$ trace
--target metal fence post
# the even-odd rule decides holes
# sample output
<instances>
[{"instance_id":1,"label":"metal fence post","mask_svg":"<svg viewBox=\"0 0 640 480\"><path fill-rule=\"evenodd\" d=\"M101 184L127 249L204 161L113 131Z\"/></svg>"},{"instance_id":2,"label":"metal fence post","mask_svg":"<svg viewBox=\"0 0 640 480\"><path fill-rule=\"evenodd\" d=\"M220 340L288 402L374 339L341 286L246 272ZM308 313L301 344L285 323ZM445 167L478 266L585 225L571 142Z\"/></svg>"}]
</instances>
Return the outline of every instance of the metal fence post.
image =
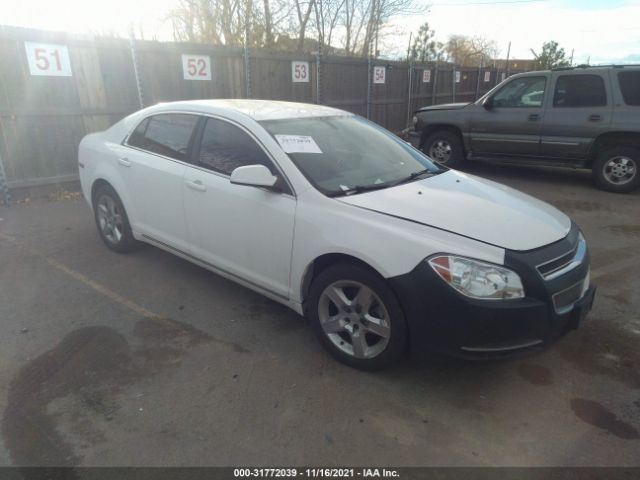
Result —
<instances>
[{"instance_id":1,"label":"metal fence post","mask_svg":"<svg viewBox=\"0 0 640 480\"><path fill-rule=\"evenodd\" d=\"M130 35L130 48L135 78L140 108L144 108L144 100L143 89L139 66L138 62L136 45L132 28Z\"/></svg>"},{"instance_id":2,"label":"metal fence post","mask_svg":"<svg viewBox=\"0 0 640 480\"><path fill-rule=\"evenodd\" d=\"M316 54L316 103L321 105L321 77L322 79L321 72L321 54L320 49Z\"/></svg>"},{"instance_id":3,"label":"metal fence post","mask_svg":"<svg viewBox=\"0 0 640 480\"><path fill-rule=\"evenodd\" d=\"M481 57L481 61L478 69L477 76L476 89L475 96L475 100L477 100L479 95L481 78L482 73L483 63L484 57Z\"/></svg>"},{"instance_id":4,"label":"metal fence post","mask_svg":"<svg viewBox=\"0 0 640 480\"><path fill-rule=\"evenodd\" d=\"M246 41L245 43L243 53L244 66L245 74L245 80L246 98L250 99L252 94L251 89L251 78L250 61L249 50L247 46Z\"/></svg>"},{"instance_id":5,"label":"metal fence post","mask_svg":"<svg viewBox=\"0 0 640 480\"><path fill-rule=\"evenodd\" d=\"M412 83L414 67L413 61L410 61L408 69L408 89L407 112L407 126L411 126L412 110L411 105Z\"/></svg>"},{"instance_id":6,"label":"metal fence post","mask_svg":"<svg viewBox=\"0 0 640 480\"><path fill-rule=\"evenodd\" d=\"M1 155L0 158L0 188L4 195L4 200L7 207L11 205L11 196L9 188L6 179L4 167Z\"/></svg>"},{"instance_id":7,"label":"metal fence post","mask_svg":"<svg viewBox=\"0 0 640 480\"><path fill-rule=\"evenodd\" d=\"M436 60L434 71L434 77L432 87L432 95L431 104L435 106L436 100L437 90L438 70L438 63Z\"/></svg>"},{"instance_id":8,"label":"metal fence post","mask_svg":"<svg viewBox=\"0 0 640 480\"><path fill-rule=\"evenodd\" d=\"M371 106L372 84L372 61L371 56L368 57L367 78L367 94L366 115L367 119L370 119L371 113Z\"/></svg>"},{"instance_id":9,"label":"metal fence post","mask_svg":"<svg viewBox=\"0 0 640 480\"><path fill-rule=\"evenodd\" d=\"M452 103L455 103L456 95L456 69L455 64L452 68Z\"/></svg>"}]
</instances>

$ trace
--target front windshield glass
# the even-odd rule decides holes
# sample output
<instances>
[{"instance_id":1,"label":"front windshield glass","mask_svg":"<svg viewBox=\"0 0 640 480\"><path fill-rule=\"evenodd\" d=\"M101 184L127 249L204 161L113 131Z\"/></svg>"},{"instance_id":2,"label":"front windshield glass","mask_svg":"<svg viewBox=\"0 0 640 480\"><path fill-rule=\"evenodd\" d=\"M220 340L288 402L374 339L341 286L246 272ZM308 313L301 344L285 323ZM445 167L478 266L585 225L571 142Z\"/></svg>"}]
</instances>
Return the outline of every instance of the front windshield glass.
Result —
<instances>
[{"instance_id":1,"label":"front windshield glass","mask_svg":"<svg viewBox=\"0 0 640 480\"><path fill-rule=\"evenodd\" d=\"M407 181L439 173L445 169L437 166L424 155L394 135L380 127L358 116L331 116L263 121L262 125L276 140L311 183L322 192L328 195L346 195L379 188L385 188Z\"/></svg>"}]
</instances>

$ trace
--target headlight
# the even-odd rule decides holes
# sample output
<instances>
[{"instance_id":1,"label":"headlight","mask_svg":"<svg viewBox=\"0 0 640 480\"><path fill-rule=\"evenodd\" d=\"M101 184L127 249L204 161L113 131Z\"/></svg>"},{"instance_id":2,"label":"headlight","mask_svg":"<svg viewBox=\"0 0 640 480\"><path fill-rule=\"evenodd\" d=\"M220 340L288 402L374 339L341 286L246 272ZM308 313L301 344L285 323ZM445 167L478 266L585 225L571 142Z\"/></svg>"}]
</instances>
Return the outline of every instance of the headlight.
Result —
<instances>
[{"instance_id":1,"label":"headlight","mask_svg":"<svg viewBox=\"0 0 640 480\"><path fill-rule=\"evenodd\" d=\"M519 276L514 272L506 268L458 256L445 255L435 257L428 260L429 264L440 277L451 286L464 295L475 298L484 299L512 299L524 297L524 289Z\"/></svg>"},{"instance_id":2,"label":"headlight","mask_svg":"<svg viewBox=\"0 0 640 480\"><path fill-rule=\"evenodd\" d=\"M418 117L417 116L413 116L412 120L413 122L413 126L415 127L418 121Z\"/></svg>"}]
</instances>

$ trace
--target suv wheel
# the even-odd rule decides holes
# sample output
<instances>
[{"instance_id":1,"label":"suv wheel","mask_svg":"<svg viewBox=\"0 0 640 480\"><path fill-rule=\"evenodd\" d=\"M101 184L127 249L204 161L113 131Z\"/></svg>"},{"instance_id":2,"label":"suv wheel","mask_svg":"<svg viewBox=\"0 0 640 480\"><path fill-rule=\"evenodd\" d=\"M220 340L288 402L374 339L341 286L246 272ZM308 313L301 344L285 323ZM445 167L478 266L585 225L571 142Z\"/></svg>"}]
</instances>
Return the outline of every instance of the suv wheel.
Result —
<instances>
[{"instance_id":1,"label":"suv wheel","mask_svg":"<svg viewBox=\"0 0 640 480\"><path fill-rule=\"evenodd\" d=\"M125 209L119 197L113 188L109 185L101 185L94 194L94 215L97 228L100 236L108 248L118 253L125 253L133 251L141 247L142 243L136 240L133 236Z\"/></svg>"},{"instance_id":2,"label":"suv wheel","mask_svg":"<svg viewBox=\"0 0 640 480\"><path fill-rule=\"evenodd\" d=\"M338 264L328 268L320 273L311 286L307 311L315 331L324 347L338 360L352 367L364 370L377 370L383 368L396 361L405 353L407 341L407 331L404 316L395 294L381 277L368 269L356 265Z\"/></svg>"},{"instance_id":3,"label":"suv wheel","mask_svg":"<svg viewBox=\"0 0 640 480\"><path fill-rule=\"evenodd\" d=\"M640 166L640 151L631 147L614 147L609 149L605 149L599 152L592 166L592 171L595 182L602 189L613 192L622 193L630 192L640 185L640 172L637 171Z\"/></svg>"},{"instance_id":4,"label":"suv wheel","mask_svg":"<svg viewBox=\"0 0 640 480\"><path fill-rule=\"evenodd\" d=\"M446 130L440 130L429 135L425 140L422 150L425 154L438 163L445 166L454 168L459 166L462 162L464 158L464 152L462 144L458 135L452 131Z\"/></svg>"}]
</instances>

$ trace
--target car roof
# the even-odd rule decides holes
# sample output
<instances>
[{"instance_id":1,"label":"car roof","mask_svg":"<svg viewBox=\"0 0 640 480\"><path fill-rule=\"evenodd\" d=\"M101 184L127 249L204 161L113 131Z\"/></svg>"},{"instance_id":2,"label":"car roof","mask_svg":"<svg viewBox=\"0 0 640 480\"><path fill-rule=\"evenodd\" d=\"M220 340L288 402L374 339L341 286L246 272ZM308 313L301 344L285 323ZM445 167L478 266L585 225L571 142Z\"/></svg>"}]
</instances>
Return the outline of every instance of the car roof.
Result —
<instances>
[{"instance_id":1,"label":"car roof","mask_svg":"<svg viewBox=\"0 0 640 480\"><path fill-rule=\"evenodd\" d=\"M157 105L154 109L156 112L166 110L185 110L216 114L224 111L241 113L257 121L299 118L354 115L345 111L321 105L281 101L242 99L213 99L211 100L201 100L170 102Z\"/></svg>"}]
</instances>

